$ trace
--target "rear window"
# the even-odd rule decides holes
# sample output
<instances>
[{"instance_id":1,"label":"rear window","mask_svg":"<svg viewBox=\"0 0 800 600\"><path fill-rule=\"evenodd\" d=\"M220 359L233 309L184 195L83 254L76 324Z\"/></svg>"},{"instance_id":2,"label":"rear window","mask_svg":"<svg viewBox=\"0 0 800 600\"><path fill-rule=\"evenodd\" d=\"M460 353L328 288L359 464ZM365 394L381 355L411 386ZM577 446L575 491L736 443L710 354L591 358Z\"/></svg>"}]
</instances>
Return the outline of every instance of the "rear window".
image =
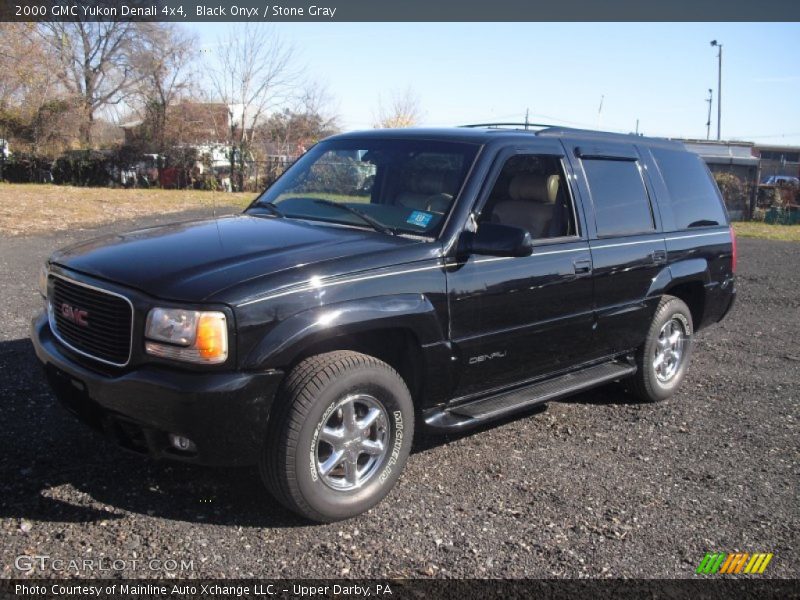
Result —
<instances>
[{"instance_id":1,"label":"rear window","mask_svg":"<svg viewBox=\"0 0 800 600\"><path fill-rule=\"evenodd\" d=\"M624 160L584 159L583 164L591 194L595 216L598 237L628 235L654 231L654 223L650 203L637 162Z\"/></svg>"},{"instance_id":2,"label":"rear window","mask_svg":"<svg viewBox=\"0 0 800 600\"><path fill-rule=\"evenodd\" d=\"M701 158L694 153L664 149L651 149L652 153L668 189L676 229L684 229L707 226L725 225L727 220L724 209L718 195L716 186Z\"/></svg>"}]
</instances>

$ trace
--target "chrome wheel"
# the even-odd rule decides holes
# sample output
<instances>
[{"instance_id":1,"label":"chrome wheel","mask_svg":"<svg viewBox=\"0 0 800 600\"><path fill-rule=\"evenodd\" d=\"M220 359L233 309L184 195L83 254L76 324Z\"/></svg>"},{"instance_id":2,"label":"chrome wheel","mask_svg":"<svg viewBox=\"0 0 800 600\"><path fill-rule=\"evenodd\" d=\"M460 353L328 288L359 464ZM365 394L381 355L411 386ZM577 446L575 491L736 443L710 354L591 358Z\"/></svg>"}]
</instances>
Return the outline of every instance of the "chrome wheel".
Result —
<instances>
[{"instance_id":1,"label":"chrome wheel","mask_svg":"<svg viewBox=\"0 0 800 600\"><path fill-rule=\"evenodd\" d=\"M657 378L660 382L665 383L672 379L679 370L684 354L684 348L686 336L686 327L680 319L673 317L661 328L656 345L655 352L652 364Z\"/></svg>"},{"instance_id":2,"label":"chrome wheel","mask_svg":"<svg viewBox=\"0 0 800 600\"><path fill-rule=\"evenodd\" d=\"M388 449L388 416L384 407L375 397L366 394L350 395L337 402L331 411L326 412L325 420L320 430L316 445L316 468L321 479L331 488L342 491L354 490L364 485L378 470L382 464Z\"/></svg>"}]
</instances>

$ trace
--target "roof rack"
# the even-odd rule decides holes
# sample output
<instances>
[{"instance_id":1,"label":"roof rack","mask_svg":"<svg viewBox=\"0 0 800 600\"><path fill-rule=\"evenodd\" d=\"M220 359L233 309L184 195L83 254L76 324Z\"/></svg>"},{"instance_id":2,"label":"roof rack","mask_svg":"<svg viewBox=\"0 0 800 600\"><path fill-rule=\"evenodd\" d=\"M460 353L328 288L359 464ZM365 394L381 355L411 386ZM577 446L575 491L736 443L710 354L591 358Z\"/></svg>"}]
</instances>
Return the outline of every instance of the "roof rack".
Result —
<instances>
[{"instance_id":1,"label":"roof rack","mask_svg":"<svg viewBox=\"0 0 800 600\"><path fill-rule=\"evenodd\" d=\"M532 123L528 122L527 123L509 122L496 122L493 123L467 124L459 126L465 128L490 128L499 129L504 127L508 127L527 130L534 128L538 128L536 129L557 127L551 124Z\"/></svg>"}]
</instances>

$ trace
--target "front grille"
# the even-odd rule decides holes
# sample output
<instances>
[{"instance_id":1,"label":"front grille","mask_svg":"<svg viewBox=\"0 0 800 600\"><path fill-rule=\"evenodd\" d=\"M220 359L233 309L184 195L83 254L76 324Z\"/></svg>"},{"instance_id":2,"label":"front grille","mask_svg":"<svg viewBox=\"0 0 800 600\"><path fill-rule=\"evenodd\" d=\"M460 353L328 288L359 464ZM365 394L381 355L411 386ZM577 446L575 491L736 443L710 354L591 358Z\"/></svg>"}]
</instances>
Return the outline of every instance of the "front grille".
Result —
<instances>
[{"instance_id":1,"label":"front grille","mask_svg":"<svg viewBox=\"0 0 800 600\"><path fill-rule=\"evenodd\" d=\"M126 365L130 357L131 345L132 307L128 300L116 294L55 276L51 276L50 299L50 321L56 335L67 345L80 353L105 363L120 366Z\"/></svg>"}]
</instances>

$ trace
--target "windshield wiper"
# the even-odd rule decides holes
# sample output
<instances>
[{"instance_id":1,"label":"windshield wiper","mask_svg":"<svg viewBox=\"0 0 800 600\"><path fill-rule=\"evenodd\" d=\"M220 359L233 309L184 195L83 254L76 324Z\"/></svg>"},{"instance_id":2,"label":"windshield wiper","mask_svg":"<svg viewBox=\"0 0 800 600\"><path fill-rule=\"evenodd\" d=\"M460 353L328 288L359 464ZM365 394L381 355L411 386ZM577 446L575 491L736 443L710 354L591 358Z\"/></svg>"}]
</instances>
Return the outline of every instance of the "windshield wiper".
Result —
<instances>
[{"instance_id":1,"label":"windshield wiper","mask_svg":"<svg viewBox=\"0 0 800 600\"><path fill-rule=\"evenodd\" d=\"M285 217L285 215L278 207L275 203L267 201L257 201L252 208L265 208L274 216L280 218Z\"/></svg>"},{"instance_id":2,"label":"windshield wiper","mask_svg":"<svg viewBox=\"0 0 800 600\"><path fill-rule=\"evenodd\" d=\"M390 235L394 235L396 234L394 230L384 225L372 217L361 211L350 206L325 199L314 199L314 202L322 205L335 207L346 211L357 216L364 222L371 226L374 230Z\"/></svg>"}]
</instances>

